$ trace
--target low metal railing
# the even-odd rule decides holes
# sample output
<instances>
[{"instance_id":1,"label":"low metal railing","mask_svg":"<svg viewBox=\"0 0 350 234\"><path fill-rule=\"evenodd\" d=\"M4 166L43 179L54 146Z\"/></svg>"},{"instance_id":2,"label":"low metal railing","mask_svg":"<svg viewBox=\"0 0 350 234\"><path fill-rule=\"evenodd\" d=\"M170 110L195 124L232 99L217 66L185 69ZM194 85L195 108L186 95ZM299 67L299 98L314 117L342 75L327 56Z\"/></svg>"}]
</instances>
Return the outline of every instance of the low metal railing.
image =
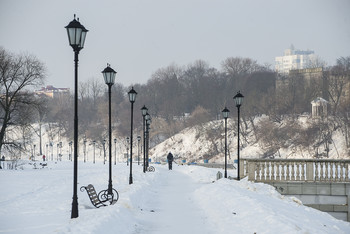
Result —
<instances>
[{"instance_id":1,"label":"low metal railing","mask_svg":"<svg viewBox=\"0 0 350 234\"><path fill-rule=\"evenodd\" d=\"M350 160L340 160L318 159L240 159L240 173L241 178L248 176L248 180L253 181L269 182L276 181L304 181L315 182L319 181L330 182L350 182L350 177L349 173L350 165Z\"/></svg>"}]
</instances>

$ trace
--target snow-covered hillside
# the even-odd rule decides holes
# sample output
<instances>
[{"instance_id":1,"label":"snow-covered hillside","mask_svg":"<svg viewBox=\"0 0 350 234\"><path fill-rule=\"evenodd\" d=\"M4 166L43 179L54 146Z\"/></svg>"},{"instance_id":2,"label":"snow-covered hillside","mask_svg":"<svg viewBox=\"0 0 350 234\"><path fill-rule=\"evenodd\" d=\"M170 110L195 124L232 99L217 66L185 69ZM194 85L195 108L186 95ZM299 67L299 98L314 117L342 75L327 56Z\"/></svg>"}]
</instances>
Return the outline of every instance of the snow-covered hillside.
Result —
<instances>
[{"instance_id":1,"label":"snow-covered hillside","mask_svg":"<svg viewBox=\"0 0 350 234\"><path fill-rule=\"evenodd\" d=\"M171 151L178 160L186 160L186 162L196 162L202 163L206 158L212 163L222 163L224 160L224 120L217 120L201 125L184 129L179 133L152 148L150 154L153 161L164 161L168 152ZM251 124L247 123L248 128L245 132L245 137L243 138L241 133L241 147L240 156L244 158L259 158L263 156L265 151L264 147L261 142L256 140ZM348 154L344 138L339 128L332 135L332 140L330 145L329 158L337 159L348 158ZM237 133L236 122L232 119L228 119L228 135L227 139L228 145L228 159L231 164L237 156ZM313 153L309 149L291 144L287 147L278 149L281 158L313 158ZM301 126L307 127L312 121L309 117L299 117L298 122ZM267 116L254 119L254 124L258 127ZM283 126L285 121L279 125ZM275 155L277 158L279 155Z\"/></svg>"},{"instance_id":2,"label":"snow-covered hillside","mask_svg":"<svg viewBox=\"0 0 350 234\"><path fill-rule=\"evenodd\" d=\"M224 163L224 143L225 141L224 120L217 120L187 128L150 149L149 155L153 161L166 161L166 155L171 151L179 163L185 159L187 163L191 162L202 163L207 159L211 163ZM267 147L261 140L261 135L271 134L268 129L260 130L260 136L255 130L266 124L267 116L262 116L253 119L254 128L251 121L246 121L241 127L241 139L240 154L242 158L257 158L266 157ZM58 128L53 124L44 124L42 127L42 153L49 158L56 159L58 154L67 155L72 154L69 142L73 140L60 136ZM272 157L291 158L313 158L315 155L315 142L307 142L312 140L305 138L308 146L297 144L298 140L298 133L294 133L289 140L288 138L282 146L278 146L278 153L273 153ZM31 155L35 153L36 157L40 160L39 147L39 136L35 134L33 130L26 135L29 135L27 139L18 138L23 134L17 131L11 131L11 137L17 142L22 144L22 149L25 145L26 150L20 152L15 148L9 149L3 148L2 153L7 159L13 156L21 156L22 159L29 159ZM328 158L333 159L349 159L349 153L346 147L345 139L340 128L331 131L330 137L327 141L329 149ZM95 148L95 157L97 161L104 161L103 139L97 139L94 144L89 138L84 146L84 139L79 136L79 157L85 157L87 161L92 161ZM237 156L237 122L232 118L228 118L228 134L227 138L228 154L228 163L233 163ZM119 162L126 161L127 148L129 147L124 137L117 137L117 142L112 144L112 151L113 162L115 157ZM306 128L315 122L307 116L300 116L296 121L297 128ZM289 127L287 119L277 123L272 123L272 126L276 126L275 133L280 127L283 134ZM135 137L134 139L133 153L134 161L141 150L137 151L138 143ZM323 144L318 144L319 149L316 151L324 155L326 150ZM35 129L38 133L38 125L34 125L31 129ZM106 142L106 153L108 159L108 142ZM57 146L59 142L62 142L62 148ZM268 142L273 146L274 142Z\"/></svg>"}]
</instances>

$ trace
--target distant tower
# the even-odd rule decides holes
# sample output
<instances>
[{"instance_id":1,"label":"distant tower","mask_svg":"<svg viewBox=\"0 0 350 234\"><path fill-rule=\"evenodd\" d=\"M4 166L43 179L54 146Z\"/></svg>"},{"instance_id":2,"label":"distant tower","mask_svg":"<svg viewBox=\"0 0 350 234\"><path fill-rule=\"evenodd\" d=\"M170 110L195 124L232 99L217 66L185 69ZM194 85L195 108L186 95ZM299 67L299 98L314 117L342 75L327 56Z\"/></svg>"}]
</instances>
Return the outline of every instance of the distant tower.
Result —
<instances>
[{"instance_id":1,"label":"distant tower","mask_svg":"<svg viewBox=\"0 0 350 234\"><path fill-rule=\"evenodd\" d=\"M279 73L286 74L291 70L309 68L312 63L312 61L316 59L316 54L315 56L314 51L306 50L308 51L297 50L295 49L293 43L288 50L287 48L284 52L284 56L281 56L275 57L275 70Z\"/></svg>"}]
</instances>

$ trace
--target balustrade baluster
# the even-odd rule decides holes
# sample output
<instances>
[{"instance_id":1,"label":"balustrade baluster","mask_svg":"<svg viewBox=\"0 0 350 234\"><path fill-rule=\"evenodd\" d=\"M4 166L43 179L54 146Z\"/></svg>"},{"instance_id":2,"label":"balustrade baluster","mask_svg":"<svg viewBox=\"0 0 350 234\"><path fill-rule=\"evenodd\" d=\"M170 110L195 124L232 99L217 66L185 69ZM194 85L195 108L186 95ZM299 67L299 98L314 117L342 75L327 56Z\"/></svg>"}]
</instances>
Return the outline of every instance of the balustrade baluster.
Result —
<instances>
[{"instance_id":1,"label":"balustrade baluster","mask_svg":"<svg viewBox=\"0 0 350 234\"><path fill-rule=\"evenodd\" d=\"M301 167L301 179L299 180L306 180L305 170L306 164L306 163L303 164L302 162Z\"/></svg>"},{"instance_id":2,"label":"balustrade baluster","mask_svg":"<svg viewBox=\"0 0 350 234\"><path fill-rule=\"evenodd\" d=\"M262 167L262 174L263 172L262 176L262 180L266 181L266 162L263 162Z\"/></svg>"},{"instance_id":3,"label":"balustrade baluster","mask_svg":"<svg viewBox=\"0 0 350 234\"><path fill-rule=\"evenodd\" d=\"M245 164L246 172L245 170L246 174L244 175L248 175L249 170L248 167L248 163L245 159Z\"/></svg>"},{"instance_id":4,"label":"balustrade baluster","mask_svg":"<svg viewBox=\"0 0 350 234\"><path fill-rule=\"evenodd\" d=\"M340 163L340 181L343 182L344 180L344 170L343 172L344 168L344 163L342 163L344 162Z\"/></svg>"},{"instance_id":5,"label":"balustrade baluster","mask_svg":"<svg viewBox=\"0 0 350 234\"><path fill-rule=\"evenodd\" d=\"M327 182L329 179L329 167L328 162L325 162L325 173L324 178Z\"/></svg>"},{"instance_id":6,"label":"balustrade baluster","mask_svg":"<svg viewBox=\"0 0 350 234\"><path fill-rule=\"evenodd\" d=\"M270 181L270 162L266 162L266 180Z\"/></svg>"},{"instance_id":7,"label":"balustrade baluster","mask_svg":"<svg viewBox=\"0 0 350 234\"><path fill-rule=\"evenodd\" d=\"M330 162L330 180L333 181L334 175L333 176L334 170L334 163Z\"/></svg>"},{"instance_id":8,"label":"balustrade baluster","mask_svg":"<svg viewBox=\"0 0 350 234\"><path fill-rule=\"evenodd\" d=\"M349 164L345 164L345 181L349 181Z\"/></svg>"},{"instance_id":9,"label":"balustrade baluster","mask_svg":"<svg viewBox=\"0 0 350 234\"><path fill-rule=\"evenodd\" d=\"M280 181L280 164L278 161L276 164L276 180L279 181Z\"/></svg>"},{"instance_id":10,"label":"balustrade baluster","mask_svg":"<svg viewBox=\"0 0 350 234\"><path fill-rule=\"evenodd\" d=\"M292 168L291 175L291 180L294 181L295 181L295 165L293 161L291 164Z\"/></svg>"},{"instance_id":11,"label":"balustrade baluster","mask_svg":"<svg viewBox=\"0 0 350 234\"><path fill-rule=\"evenodd\" d=\"M319 174L318 169L319 163L317 162L315 162L315 180L318 181L319 179Z\"/></svg>"},{"instance_id":12,"label":"balustrade baluster","mask_svg":"<svg viewBox=\"0 0 350 234\"><path fill-rule=\"evenodd\" d=\"M287 181L290 180L290 164L288 161L286 164L287 168L286 166L286 179Z\"/></svg>"},{"instance_id":13,"label":"balustrade baluster","mask_svg":"<svg viewBox=\"0 0 350 234\"><path fill-rule=\"evenodd\" d=\"M275 162L271 162L271 180L273 181L277 180L275 178Z\"/></svg>"},{"instance_id":14,"label":"balustrade baluster","mask_svg":"<svg viewBox=\"0 0 350 234\"><path fill-rule=\"evenodd\" d=\"M296 180L298 181L302 180L300 178L300 167L301 163L299 162L297 162L296 165Z\"/></svg>"},{"instance_id":15,"label":"balustrade baluster","mask_svg":"<svg viewBox=\"0 0 350 234\"><path fill-rule=\"evenodd\" d=\"M246 170L246 166L248 165L245 164L245 160L240 160L241 162L241 166L243 166L239 169L242 170L243 176L246 176L247 175Z\"/></svg>"},{"instance_id":16,"label":"balustrade baluster","mask_svg":"<svg viewBox=\"0 0 350 234\"><path fill-rule=\"evenodd\" d=\"M285 181L285 163L282 162L281 165L281 171L282 169L281 176L281 180L284 181Z\"/></svg>"},{"instance_id":17,"label":"balustrade baluster","mask_svg":"<svg viewBox=\"0 0 350 234\"><path fill-rule=\"evenodd\" d=\"M339 162L336 162L335 165L335 181L339 181L340 179L339 170L339 166L340 166Z\"/></svg>"},{"instance_id":18,"label":"balustrade baluster","mask_svg":"<svg viewBox=\"0 0 350 234\"><path fill-rule=\"evenodd\" d=\"M347 177L348 177L347 173L347 169L348 165L345 161L343 164L344 164L343 167L344 173L343 177L344 181L347 181Z\"/></svg>"},{"instance_id":19,"label":"balustrade baluster","mask_svg":"<svg viewBox=\"0 0 350 234\"><path fill-rule=\"evenodd\" d=\"M324 180L324 162L320 162L320 179L321 181Z\"/></svg>"},{"instance_id":20,"label":"balustrade baluster","mask_svg":"<svg viewBox=\"0 0 350 234\"><path fill-rule=\"evenodd\" d=\"M304 176L305 172L304 168L306 164L304 163L306 162L301 162L300 165L300 179L301 181L305 180L305 174Z\"/></svg>"}]
</instances>

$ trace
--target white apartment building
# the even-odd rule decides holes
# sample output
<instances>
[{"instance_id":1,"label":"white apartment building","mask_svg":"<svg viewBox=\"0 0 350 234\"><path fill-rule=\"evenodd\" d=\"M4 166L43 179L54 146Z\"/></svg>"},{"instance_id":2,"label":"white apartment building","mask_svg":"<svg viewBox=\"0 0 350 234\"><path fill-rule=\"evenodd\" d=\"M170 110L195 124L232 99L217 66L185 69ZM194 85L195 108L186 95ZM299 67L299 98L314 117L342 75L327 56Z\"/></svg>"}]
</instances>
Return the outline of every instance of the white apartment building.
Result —
<instances>
[{"instance_id":1,"label":"white apartment building","mask_svg":"<svg viewBox=\"0 0 350 234\"><path fill-rule=\"evenodd\" d=\"M289 73L290 70L301 69L303 69L311 67L312 63L316 58L316 56L313 51L307 50L308 51L296 50L292 44L290 48L285 50L284 52L284 56L275 57L275 70L279 73L285 73L283 74Z\"/></svg>"}]
</instances>

